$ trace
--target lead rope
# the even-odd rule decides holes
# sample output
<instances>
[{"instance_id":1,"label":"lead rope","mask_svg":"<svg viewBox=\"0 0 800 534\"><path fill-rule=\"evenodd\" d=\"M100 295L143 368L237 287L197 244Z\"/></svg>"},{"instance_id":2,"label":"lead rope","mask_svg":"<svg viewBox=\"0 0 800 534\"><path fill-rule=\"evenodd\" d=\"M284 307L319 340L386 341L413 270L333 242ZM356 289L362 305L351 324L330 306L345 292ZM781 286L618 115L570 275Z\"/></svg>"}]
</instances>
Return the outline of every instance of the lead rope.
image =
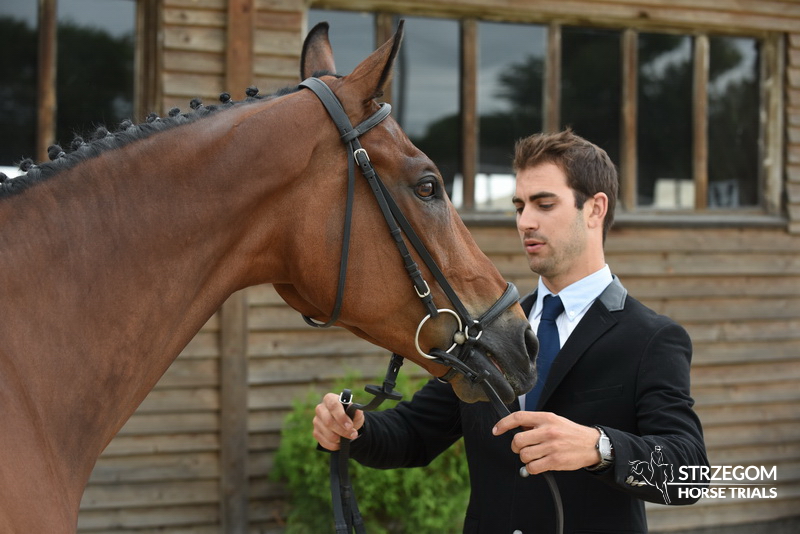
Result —
<instances>
[{"instance_id":1,"label":"lead rope","mask_svg":"<svg viewBox=\"0 0 800 534\"><path fill-rule=\"evenodd\" d=\"M349 476L348 465L351 439L342 437L339 451L331 452L330 465L330 486L334 515L336 534L352 534L354 528L356 534L366 534L366 532ZM382 386L368 385L364 389L374 397L368 404L363 405L352 402L352 391L346 388L339 397L345 409L347 414L352 420L357 410L370 411L374 410L387 399L398 401L402 399L402 394L394 390L398 373L403 363L403 357L393 353ZM442 350L435 349L431 352L441 363L450 367L481 386L500 419L511 413L487 379L486 371L482 374L476 373L458 358ZM553 500L556 519L556 534L563 534L564 517L563 505L557 483L550 471L540 474L547 484ZM523 465L519 471L521 477L526 478L530 475Z\"/></svg>"},{"instance_id":2,"label":"lead rope","mask_svg":"<svg viewBox=\"0 0 800 534\"><path fill-rule=\"evenodd\" d=\"M355 494L350 480L348 465L351 439L342 437L340 443L340 450L331 452L330 463L330 485L336 534L351 534L354 528L357 534L366 534L363 519L358 508ZM340 401L345 408L347 414L352 420L357 410L370 411L377 409L386 399L397 401L402 400L402 394L394 390L396 383L397 376L404 360L402 356L393 352L382 386L368 385L364 389L374 397L366 406L352 402L352 391L346 388L340 395Z\"/></svg>"},{"instance_id":3,"label":"lead rope","mask_svg":"<svg viewBox=\"0 0 800 534\"><path fill-rule=\"evenodd\" d=\"M503 403L495 389L484 376L479 377L467 366L461 360L446 352L437 349L433 349L432 354L438 357L442 363L451 367L464 374L482 387L489 400L496 412L499 420L511 414L507 406ZM563 506L559 489L556 480L550 472L544 472L541 475L547 484L553 500L556 519L556 534L563 534L564 517ZM521 477L526 478L530 475L523 465L519 471Z\"/></svg>"}]
</instances>

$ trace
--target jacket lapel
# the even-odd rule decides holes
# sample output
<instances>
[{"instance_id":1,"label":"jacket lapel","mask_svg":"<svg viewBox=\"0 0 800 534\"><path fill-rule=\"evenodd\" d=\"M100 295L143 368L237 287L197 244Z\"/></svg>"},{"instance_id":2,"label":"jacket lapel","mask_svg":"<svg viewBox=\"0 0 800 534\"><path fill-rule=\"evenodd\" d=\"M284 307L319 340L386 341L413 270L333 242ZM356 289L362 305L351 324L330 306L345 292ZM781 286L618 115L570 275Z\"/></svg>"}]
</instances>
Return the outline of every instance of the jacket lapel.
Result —
<instances>
[{"instance_id":1,"label":"jacket lapel","mask_svg":"<svg viewBox=\"0 0 800 534\"><path fill-rule=\"evenodd\" d=\"M595 341L618 322L612 313L623 310L627 291L615 276L609 285L590 307L557 355L553 363L536 409L540 410L569 371ZM522 299L521 304L528 317L536 300L536 290Z\"/></svg>"}]
</instances>

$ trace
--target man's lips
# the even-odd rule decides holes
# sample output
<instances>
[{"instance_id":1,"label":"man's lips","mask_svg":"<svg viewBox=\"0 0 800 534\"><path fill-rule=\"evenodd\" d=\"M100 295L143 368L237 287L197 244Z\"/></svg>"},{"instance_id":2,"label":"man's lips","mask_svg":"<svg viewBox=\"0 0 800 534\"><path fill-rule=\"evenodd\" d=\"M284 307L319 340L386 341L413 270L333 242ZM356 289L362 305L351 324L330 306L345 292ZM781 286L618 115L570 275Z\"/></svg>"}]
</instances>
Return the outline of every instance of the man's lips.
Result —
<instances>
[{"instance_id":1,"label":"man's lips","mask_svg":"<svg viewBox=\"0 0 800 534\"><path fill-rule=\"evenodd\" d=\"M524 248L527 253L535 253L541 250L545 244L544 242L539 240L533 239L524 239L523 242Z\"/></svg>"}]
</instances>

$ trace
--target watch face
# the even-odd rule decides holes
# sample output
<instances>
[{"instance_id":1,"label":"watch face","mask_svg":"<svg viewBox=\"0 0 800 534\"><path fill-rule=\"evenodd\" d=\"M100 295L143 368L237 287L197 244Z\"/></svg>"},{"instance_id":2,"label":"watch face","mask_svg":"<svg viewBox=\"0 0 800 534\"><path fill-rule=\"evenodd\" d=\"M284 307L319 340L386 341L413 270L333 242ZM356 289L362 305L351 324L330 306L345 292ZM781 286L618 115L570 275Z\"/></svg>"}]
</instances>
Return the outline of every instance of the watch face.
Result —
<instances>
[{"instance_id":1,"label":"watch face","mask_svg":"<svg viewBox=\"0 0 800 534\"><path fill-rule=\"evenodd\" d=\"M599 449L601 456L605 459L609 459L611 455L611 451L610 442L609 438L605 436L601 436L599 443Z\"/></svg>"}]
</instances>

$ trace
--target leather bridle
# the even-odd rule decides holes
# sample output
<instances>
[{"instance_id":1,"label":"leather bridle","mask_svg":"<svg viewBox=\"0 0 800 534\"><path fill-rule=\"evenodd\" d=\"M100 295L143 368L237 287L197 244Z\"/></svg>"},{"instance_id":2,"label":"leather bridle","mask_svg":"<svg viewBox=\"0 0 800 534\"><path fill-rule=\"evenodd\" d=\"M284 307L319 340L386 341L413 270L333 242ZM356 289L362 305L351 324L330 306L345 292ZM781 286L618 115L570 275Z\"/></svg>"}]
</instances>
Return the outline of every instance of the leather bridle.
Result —
<instances>
[{"instance_id":1,"label":"leather bridle","mask_svg":"<svg viewBox=\"0 0 800 534\"><path fill-rule=\"evenodd\" d=\"M415 333L415 345L419 355L450 368L440 379L446 381L459 373L481 386L500 417L509 414L508 410L488 380L489 371L478 372L472 369L467 362L485 327L520 299L515 284L509 283L500 298L477 319L473 319L374 169L367 152L360 144L359 137L383 121L391 113L391 105L382 102L376 112L354 128L341 103L327 84L313 76L300 83L300 87L309 89L318 97L336 126L342 141L347 148L348 179L342 248L336 298L330 318L323 323L302 315L308 325L318 328L330 327L338 320L343 302L349 253L355 184L355 165L359 167L371 189L401 256L417 295L428 313L420 322ZM349 457L349 440L342 438L340 450L331 454L331 486L337 534L364 533L364 527L349 480L347 465ZM403 396L394 390L395 380L403 361L402 356L393 353L383 386L367 386L366 390L376 397L367 405L353 403L350 391L345 389L340 398L351 418L357 409L369 411L374 409L386 399L399 400ZM451 346L445 350L434 348L428 354L420 347L419 336L424 324L442 313L452 315L458 324ZM453 309L436 307L429 286L407 246L403 234L409 241L448 299ZM545 474L555 499L561 526L563 524L563 514L557 488L549 473Z\"/></svg>"},{"instance_id":2,"label":"leather bridle","mask_svg":"<svg viewBox=\"0 0 800 534\"><path fill-rule=\"evenodd\" d=\"M458 347L462 347L459 355L466 356L481 336L483 328L490 323L519 300L519 294L514 284L508 283L505 292L479 319L473 319L374 169L367 152L360 144L359 137L384 120L391 113L391 105L382 103L377 111L356 127L352 126L341 104L327 84L317 78L308 78L299 85L309 89L320 99L339 131L342 141L348 149L348 181L342 249L336 299L332 313L327 322L320 323L304 315L305 322L314 327L328 327L336 322L341 311L348 263L355 180L354 166L358 165L376 200L405 265L417 295L429 314L421 320L416 332L415 342L419 355L437 362L442 356L427 353L419 346L419 335L423 326L428 319L437 317L441 312L455 316L459 327L454 336L452 345L445 352L450 354ZM403 236L404 234L449 300L453 309L439 308L434 304L430 288L409 251Z\"/></svg>"}]
</instances>

